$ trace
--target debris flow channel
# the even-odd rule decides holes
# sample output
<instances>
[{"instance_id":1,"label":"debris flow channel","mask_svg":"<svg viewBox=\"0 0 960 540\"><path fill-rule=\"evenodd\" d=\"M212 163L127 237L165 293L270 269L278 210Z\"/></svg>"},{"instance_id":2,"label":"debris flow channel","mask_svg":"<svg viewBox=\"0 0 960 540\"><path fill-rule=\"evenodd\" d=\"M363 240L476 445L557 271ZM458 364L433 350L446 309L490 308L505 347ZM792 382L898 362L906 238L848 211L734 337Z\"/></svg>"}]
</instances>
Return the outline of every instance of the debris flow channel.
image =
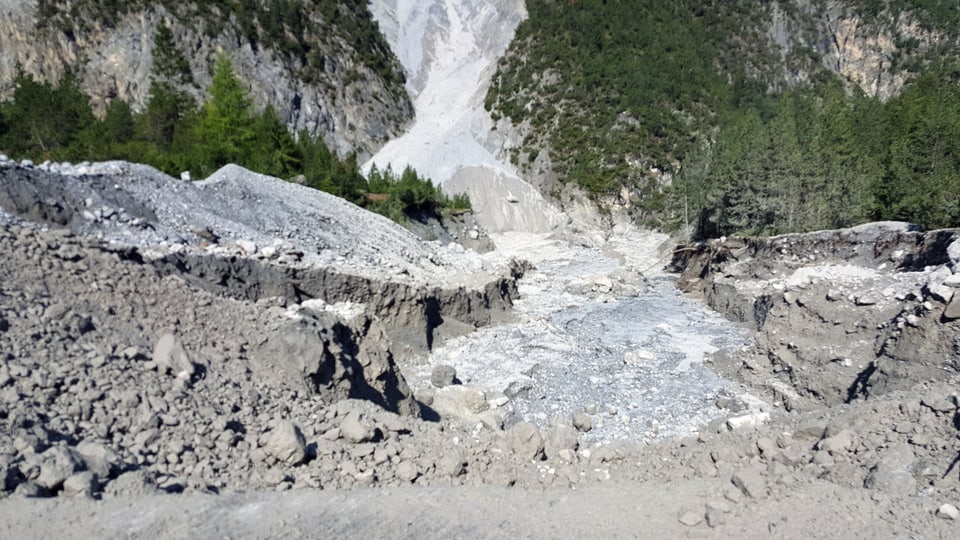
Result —
<instances>
[{"instance_id":1,"label":"debris flow channel","mask_svg":"<svg viewBox=\"0 0 960 540\"><path fill-rule=\"evenodd\" d=\"M593 417L593 429L582 437L585 441L654 440L690 434L712 420L752 408L764 408L763 404L716 375L704 363L704 357L720 349L747 346L747 333L727 322L696 300L686 298L675 289L673 277L659 272L646 279L631 285L606 276L629 275L619 262L594 248L556 243L551 258L535 262L535 268L521 281L515 321L476 332L451 341L433 353L428 366L422 366L414 379L427 386L432 365L454 365L462 384L476 384L510 397L508 423L524 420L546 427L555 415L571 416L584 410Z\"/></svg>"}]
</instances>

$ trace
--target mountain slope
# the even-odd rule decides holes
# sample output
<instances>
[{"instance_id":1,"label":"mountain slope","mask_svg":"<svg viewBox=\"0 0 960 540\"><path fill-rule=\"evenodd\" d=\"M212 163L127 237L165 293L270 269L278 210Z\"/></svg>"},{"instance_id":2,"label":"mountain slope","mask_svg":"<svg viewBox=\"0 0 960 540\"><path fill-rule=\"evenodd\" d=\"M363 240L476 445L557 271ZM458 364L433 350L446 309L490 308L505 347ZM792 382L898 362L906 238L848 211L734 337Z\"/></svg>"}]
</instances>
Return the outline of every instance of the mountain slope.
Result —
<instances>
[{"instance_id":1,"label":"mountain slope","mask_svg":"<svg viewBox=\"0 0 960 540\"><path fill-rule=\"evenodd\" d=\"M499 149L510 142L494 130L490 116L483 108L483 99L497 61L512 40L514 28L526 15L523 3L517 0L480 1L476 0L437 1L381 0L372 3L371 8L386 36L402 62L407 74L407 88L414 100L416 119L405 134L389 142L365 167L401 169L409 165L450 192L468 194L479 221L490 231L519 230L538 232L550 230L564 221L558 210L546 202L537 190L518 176L515 168L500 157Z\"/></svg>"},{"instance_id":2,"label":"mountain slope","mask_svg":"<svg viewBox=\"0 0 960 540\"><path fill-rule=\"evenodd\" d=\"M909 152L893 155L884 149L925 145L924 141L952 141L953 127L921 102L930 101L946 112L954 109L956 77L951 65L958 55L958 6L946 1L738 1L717 3L588 0L573 2L530 0L530 17L517 29L517 38L500 64L485 103L493 116L519 127L524 144L511 155L518 169L530 176L552 176L581 187L609 204L627 204L638 217L661 226L687 225L708 236L738 232L764 233L841 226L872 218L910 219L929 227L958 223L960 179L948 170L960 168L955 147L947 145L918 160L927 165L903 163ZM915 118L924 118L919 140L905 140L918 131ZM778 164L792 147L794 165ZM921 208L923 199L935 200L936 212ZM759 150L780 135L783 145ZM786 219L786 214L814 216L806 220ZM927 76L929 84L910 86Z\"/></svg>"},{"instance_id":3,"label":"mountain slope","mask_svg":"<svg viewBox=\"0 0 960 540\"><path fill-rule=\"evenodd\" d=\"M399 133L413 115L399 66L371 18L365 3L355 0L326 0L315 2L296 0L225 0L207 3L140 0L120 3L103 0L0 0L0 91L7 95L18 68L42 80L56 82L68 69L79 73L83 88L101 112L112 98L122 98L139 111L147 102L154 62L155 33L162 27L171 28L172 43L188 64L180 87L199 102L209 84L211 67L218 51L226 51L260 107L271 105L290 129L322 136L328 145L342 155L354 151L367 156Z\"/></svg>"}]
</instances>

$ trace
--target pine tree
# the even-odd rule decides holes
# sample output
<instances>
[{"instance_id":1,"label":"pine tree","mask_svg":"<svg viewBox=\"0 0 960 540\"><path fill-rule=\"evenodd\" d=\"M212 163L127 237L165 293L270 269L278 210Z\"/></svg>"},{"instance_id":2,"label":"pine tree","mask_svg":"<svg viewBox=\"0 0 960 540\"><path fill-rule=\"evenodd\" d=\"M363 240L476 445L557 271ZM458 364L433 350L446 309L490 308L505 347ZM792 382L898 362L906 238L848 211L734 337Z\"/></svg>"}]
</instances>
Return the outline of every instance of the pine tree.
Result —
<instances>
[{"instance_id":1,"label":"pine tree","mask_svg":"<svg viewBox=\"0 0 960 540\"><path fill-rule=\"evenodd\" d=\"M246 157L252 153L256 137L252 103L243 84L235 73L229 57L222 52L215 62L209 100L202 106L194 133L202 145L198 149L203 174L208 174L228 163L243 163Z\"/></svg>"}]
</instances>

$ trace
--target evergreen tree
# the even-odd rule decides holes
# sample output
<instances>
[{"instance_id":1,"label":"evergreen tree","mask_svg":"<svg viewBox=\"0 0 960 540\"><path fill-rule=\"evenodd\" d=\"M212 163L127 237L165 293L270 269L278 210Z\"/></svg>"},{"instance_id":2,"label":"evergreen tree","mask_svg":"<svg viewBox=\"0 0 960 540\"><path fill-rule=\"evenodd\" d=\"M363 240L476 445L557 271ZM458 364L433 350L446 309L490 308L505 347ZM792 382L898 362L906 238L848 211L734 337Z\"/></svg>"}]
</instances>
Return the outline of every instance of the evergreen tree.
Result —
<instances>
[{"instance_id":1,"label":"evergreen tree","mask_svg":"<svg viewBox=\"0 0 960 540\"><path fill-rule=\"evenodd\" d=\"M12 100L3 105L2 112L7 127L0 144L0 148L14 155L25 155L40 159L55 158L59 150L67 147L79 133L93 125L96 121L89 104L89 97L80 90L78 78L70 71L55 85L34 80L31 75L20 72L15 79L15 88Z\"/></svg>"},{"instance_id":2,"label":"evergreen tree","mask_svg":"<svg viewBox=\"0 0 960 540\"><path fill-rule=\"evenodd\" d=\"M195 129L195 135L201 144L198 155L203 174L208 174L229 163L242 163L253 151L256 138L256 129L251 100L247 95L247 91L234 71L231 61L226 54L221 53L215 62L209 100L204 104L200 112Z\"/></svg>"}]
</instances>

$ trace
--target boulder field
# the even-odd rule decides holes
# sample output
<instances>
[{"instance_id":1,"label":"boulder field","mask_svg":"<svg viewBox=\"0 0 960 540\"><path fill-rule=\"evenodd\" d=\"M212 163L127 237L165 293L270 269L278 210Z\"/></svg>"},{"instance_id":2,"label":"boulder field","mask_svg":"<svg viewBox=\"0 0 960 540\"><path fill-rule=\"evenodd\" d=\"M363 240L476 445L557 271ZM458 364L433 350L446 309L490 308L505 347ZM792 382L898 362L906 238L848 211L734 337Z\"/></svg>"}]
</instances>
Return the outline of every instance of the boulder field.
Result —
<instances>
[{"instance_id":1,"label":"boulder field","mask_svg":"<svg viewBox=\"0 0 960 540\"><path fill-rule=\"evenodd\" d=\"M424 243L398 226L326 195L231 167L195 185L129 163L33 166L1 160L0 176L0 537L72 537L322 536L415 537L587 536L834 537L853 531L874 536L957 537L960 502L957 285L960 254L957 231L917 232L900 223L763 239L725 239L677 248L672 264L681 287L755 332L748 347L711 354L706 365L770 403L763 412L723 414L691 435L659 441L617 440L588 443L584 436L608 410L585 410L537 424L497 416L505 396L461 381L450 366L435 366L429 377L432 401L413 394L404 370L446 339L508 319L527 266L494 253L478 255L453 244Z\"/></svg>"}]
</instances>

